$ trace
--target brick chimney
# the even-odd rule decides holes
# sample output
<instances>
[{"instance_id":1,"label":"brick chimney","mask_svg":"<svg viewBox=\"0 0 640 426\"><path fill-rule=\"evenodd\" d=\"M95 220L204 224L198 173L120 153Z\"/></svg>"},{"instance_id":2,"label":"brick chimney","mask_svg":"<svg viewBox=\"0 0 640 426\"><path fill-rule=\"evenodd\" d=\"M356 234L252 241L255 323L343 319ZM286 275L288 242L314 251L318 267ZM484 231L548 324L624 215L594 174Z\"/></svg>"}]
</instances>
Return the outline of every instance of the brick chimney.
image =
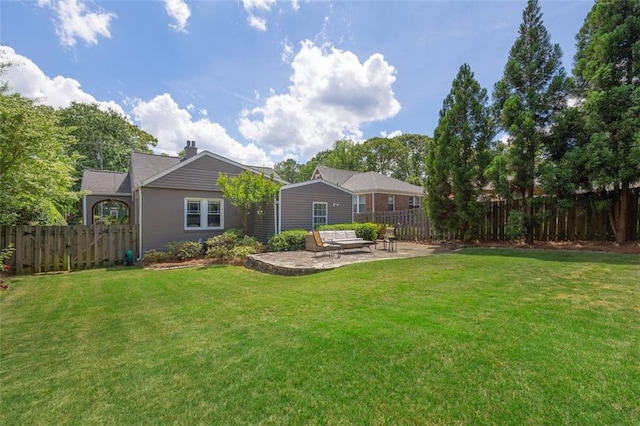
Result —
<instances>
[{"instance_id":1,"label":"brick chimney","mask_svg":"<svg viewBox=\"0 0 640 426\"><path fill-rule=\"evenodd\" d=\"M196 142L187 140L187 141L186 145L184 149L185 159L188 159L196 155L197 155L197 153Z\"/></svg>"}]
</instances>

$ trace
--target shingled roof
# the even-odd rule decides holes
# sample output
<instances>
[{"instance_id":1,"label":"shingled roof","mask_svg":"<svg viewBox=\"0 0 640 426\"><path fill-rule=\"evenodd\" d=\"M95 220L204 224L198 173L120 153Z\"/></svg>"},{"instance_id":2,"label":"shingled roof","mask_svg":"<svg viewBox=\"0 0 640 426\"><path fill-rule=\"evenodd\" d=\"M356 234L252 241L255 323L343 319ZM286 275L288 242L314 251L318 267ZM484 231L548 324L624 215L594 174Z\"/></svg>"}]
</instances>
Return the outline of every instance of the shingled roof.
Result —
<instances>
[{"instance_id":1,"label":"shingled roof","mask_svg":"<svg viewBox=\"0 0 640 426\"><path fill-rule=\"evenodd\" d=\"M391 177L375 172L368 172L364 173L357 173L347 180L342 186L357 194L368 193L386 193L413 196L423 196L423 188L419 186L413 185Z\"/></svg>"},{"instance_id":2,"label":"shingled roof","mask_svg":"<svg viewBox=\"0 0 640 426\"><path fill-rule=\"evenodd\" d=\"M345 182L358 173L353 171L332 168L322 165L316 166L316 170L320 173L321 179L325 180L337 185L343 185ZM315 170L314 173L315 176Z\"/></svg>"},{"instance_id":3,"label":"shingled roof","mask_svg":"<svg viewBox=\"0 0 640 426\"><path fill-rule=\"evenodd\" d=\"M319 171L320 178L343 187L357 194L370 193L386 193L413 196L423 196L423 191L422 187L410 184L394 178L375 172L366 172L364 173L332 168L325 166L317 166L314 172L314 177Z\"/></svg>"},{"instance_id":4,"label":"shingled roof","mask_svg":"<svg viewBox=\"0 0 640 426\"><path fill-rule=\"evenodd\" d=\"M81 190L93 193L106 195L109 194L116 194L131 195L131 183L128 173L104 171L92 170L84 170L83 173L81 185Z\"/></svg>"},{"instance_id":5,"label":"shingled roof","mask_svg":"<svg viewBox=\"0 0 640 426\"><path fill-rule=\"evenodd\" d=\"M182 158L140 153L131 153L131 170L132 187L135 188L144 180L168 169L181 162Z\"/></svg>"}]
</instances>

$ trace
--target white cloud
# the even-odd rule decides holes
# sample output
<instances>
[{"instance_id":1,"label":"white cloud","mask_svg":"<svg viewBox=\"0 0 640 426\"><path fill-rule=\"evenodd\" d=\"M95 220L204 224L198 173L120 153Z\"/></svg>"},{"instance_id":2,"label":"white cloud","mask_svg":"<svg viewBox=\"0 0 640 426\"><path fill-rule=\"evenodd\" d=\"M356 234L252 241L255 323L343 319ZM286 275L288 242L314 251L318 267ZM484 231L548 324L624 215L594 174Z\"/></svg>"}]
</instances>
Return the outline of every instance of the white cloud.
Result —
<instances>
[{"instance_id":1,"label":"white cloud","mask_svg":"<svg viewBox=\"0 0 640 426\"><path fill-rule=\"evenodd\" d=\"M174 23L169 26L177 31L187 33L186 28L187 22L191 14L191 10L187 3L183 0L164 0L165 5L165 9L168 15L176 21L175 25Z\"/></svg>"},{"instance_id":2,"label":"white cloud","mask_svg":"<svg viewBox=\"0 0 640 426\"><path fill-rule=\"evenodd\" d=\"M400 104L395 98L391 87L395 79L395 69L385 61L381 54L374 54L362 63L352 52L331 48L328 52L305 40L292 63L293 73L288 94L273 94L265 100L264 105L241 112L239 129L243 137L271 147L274 153L281 149L302 158L306 158L318 151L329 148L338 139L361 139L362 133L359 126L365 123L392 117L400 111Z\"/></svg>"},{"instance_id":3,"label":"white cloud","mask_svg":"<svg viewBox=\"0 0 640 426\"><path fill-rule=\"evenodd\" d=\"M283 63L289 63L292 56L294 52L294 48L293 44L289 41L287 37L286 36L282 43L281 44L283 48L282 54L281 55L281 59Z\"/></svg>"},{"instance_id":4,"label":"white cloud","mask_svg":"<svg viewBox=\"0 0 640 426\"><path fill-rule=\"evenodd\" d=\"M87 103L98 103L103 110L110 108L115 110L124 115L124 111L121 106L114 101L107 101L99 102L91 95L83 91L79 82L75 79L58 76L51 78L45 75L43 71L31 60L17 53L10 47L2 45L2 51L5 61L15 64L6 69L6 75L2 77L8 81L11 91L18 93L26 97L37 99L40 103L58 108L68 107L72 101Z\"/></svg>"},{"instance_id":5,"label":"white cloud","mask_svg":"<svg viewBox=\"0 0 640 426\"><path fill-rule=\"evenodd\" d=\"M263 18L257 17L253 15L249 15L247 19L250 26L260 31L265 32L267 29L266 24L266 20Z\"/></svg>"},{"instance_id":6,"label":"white cloud","mask_svg":"<svg viewBox=\"0 0 640 426\"><path fill-rule=\"evenodd\" d=\"M257 16L257 13L267 13L271 11L272 6L276 4L276 0L242 0L244 10L248 15L247 20L250 26L263 32L267 30L266 21L265 17Z\"/></svg>"},{"instance_id":7,"label":"white cloud","mask_svg":"<svg viewBox=\"0 0 640 426\"><path fill-rule=\"evenodd\" d=\"M299 10L300 6L299 5L299 1L297 0L291 0L291 5L293 10L295 11Z\"/></svg>"},{"instance_id":8,"label":"white cloud","mask_svg":"<svg viewBox=\"0 0 640 426\"><path fill-rule=\"evenodd\" d=\"M388 134L385 130L380 133L383 138L389 138L389 139L397 137L402 135L404 133L400 130L396 130Z\"/></svg>"},{"instance_id":9,"label":"white cloud","mask_svg":"<svg viewBox=\"0 0 640 426\"><path fill-rule=\"evenodd\" d=\"M111 21L116 15L101 8L95 12L89 11L85 3L79 0L38 0L38 6L52 9L57 14L56 31L63 45L72 46L76 44L77 39L83 39L87 45L97 44L99 35L110 39L111 35L109 29Z\"/></svg>"},{"instance_id":10,"label":"white cloud","mask_svg":"<svg viewBox=\"0 0 640 426\"><path fill-rule=\"evenodd\" d=\"M139 122L142 129L156 136L158 140L157 151L175 154L184 148L186 140L195 140L200 151L205 150L221 155L244 164L257 165L271 165L272 161L267 156L265 152L252 143L245 146L228 135L225 129L220 125L211 121L205 117L195 120L186 108L180 108L170 95L165 93L147 101L139 100L132 110L133 117Z\"/></svg>"}]
</instances>

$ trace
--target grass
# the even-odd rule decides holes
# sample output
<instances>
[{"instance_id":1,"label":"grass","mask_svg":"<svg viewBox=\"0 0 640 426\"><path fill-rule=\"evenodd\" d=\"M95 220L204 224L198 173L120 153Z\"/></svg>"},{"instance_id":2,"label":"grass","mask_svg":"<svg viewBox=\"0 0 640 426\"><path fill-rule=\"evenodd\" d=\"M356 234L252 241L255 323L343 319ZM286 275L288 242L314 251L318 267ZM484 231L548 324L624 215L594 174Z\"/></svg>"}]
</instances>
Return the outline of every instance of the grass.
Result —
<instances>
[{"instance_id":1,"label":"grass","mask_svg":"<svg viewBox=\"0 0 640 426\"><path fill-rule=\"evenodd\" d=\"M277 277L228 266L161 271L119 269L14 278L0 297L0 424L14 424L534 424L640 424L640 258L633 255L550 251L469 249L456 254L367 263L304 277Z\"/></svg>"}]
</instances>

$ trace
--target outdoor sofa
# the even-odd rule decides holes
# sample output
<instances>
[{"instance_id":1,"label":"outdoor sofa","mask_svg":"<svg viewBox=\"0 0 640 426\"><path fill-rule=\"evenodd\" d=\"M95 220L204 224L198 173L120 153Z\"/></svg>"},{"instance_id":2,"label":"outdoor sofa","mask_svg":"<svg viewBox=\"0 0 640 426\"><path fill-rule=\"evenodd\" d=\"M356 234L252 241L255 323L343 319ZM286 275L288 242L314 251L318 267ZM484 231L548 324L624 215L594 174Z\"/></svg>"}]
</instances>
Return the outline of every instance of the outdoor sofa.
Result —
<instances>
[{"instance_id":1,"label":"outdoor sofa","mask_svg":"<svg viewBox=\"0 0 640 426\"><path fill-rule=\"evenodd\" d=\"M338 245L342 251L349 249L357 249L367 248L371 251L371 245L375 246L376 242L374 241L365 240L356 236L355 230L326 230L324 231L319 231L322 241L327 244ZM317 246L313 239L313 235L310 231L307 236L306 243L306 250L311 251L318 251Z\"/></svg>"}]
</instances>

